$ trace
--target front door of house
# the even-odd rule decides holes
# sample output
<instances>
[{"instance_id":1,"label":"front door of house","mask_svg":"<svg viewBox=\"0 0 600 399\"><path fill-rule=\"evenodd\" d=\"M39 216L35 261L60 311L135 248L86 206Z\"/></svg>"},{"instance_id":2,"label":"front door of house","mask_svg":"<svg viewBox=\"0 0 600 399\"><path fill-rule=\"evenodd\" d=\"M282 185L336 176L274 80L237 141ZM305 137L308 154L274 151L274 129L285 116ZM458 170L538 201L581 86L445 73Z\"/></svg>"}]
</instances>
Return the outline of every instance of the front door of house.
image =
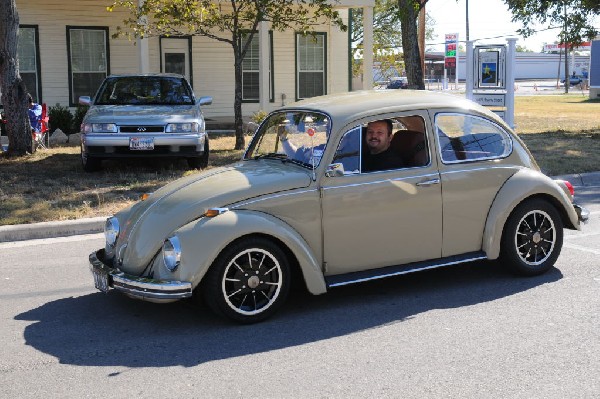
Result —
<instances>
[{"instance_id":1,"label":"front door of house","mask_svg":"<svg viewBox=\"0 0 600 399\"><path fill-rule=\"evenodd\" d=\"M161 38L161 72L179 74L185 76L190 82L190 69L189 38Z\"/></svg>"}]
</instances>

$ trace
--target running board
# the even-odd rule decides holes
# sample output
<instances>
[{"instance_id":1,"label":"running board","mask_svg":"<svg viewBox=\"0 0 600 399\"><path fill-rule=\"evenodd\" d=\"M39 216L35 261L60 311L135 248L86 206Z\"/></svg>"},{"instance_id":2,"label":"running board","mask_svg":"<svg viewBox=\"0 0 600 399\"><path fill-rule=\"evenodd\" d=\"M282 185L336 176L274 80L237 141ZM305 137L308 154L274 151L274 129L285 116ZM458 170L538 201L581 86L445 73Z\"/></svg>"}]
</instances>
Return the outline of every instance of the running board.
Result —
<instances>
[{"instance_id":1,"label":"running board","mask_svg":"<svg viewBox=\"0 0 600 399\"><path fill-rule=\"evenodd\" d=\"M336 287L368 281L406 274L425 270L461 264L463 263L487 259L486 254L482 251L447 257L429 261L419 262L396 266L390 266L376 269L329 276L325 277L328 288Z\"/></svg>"}]
</instances>

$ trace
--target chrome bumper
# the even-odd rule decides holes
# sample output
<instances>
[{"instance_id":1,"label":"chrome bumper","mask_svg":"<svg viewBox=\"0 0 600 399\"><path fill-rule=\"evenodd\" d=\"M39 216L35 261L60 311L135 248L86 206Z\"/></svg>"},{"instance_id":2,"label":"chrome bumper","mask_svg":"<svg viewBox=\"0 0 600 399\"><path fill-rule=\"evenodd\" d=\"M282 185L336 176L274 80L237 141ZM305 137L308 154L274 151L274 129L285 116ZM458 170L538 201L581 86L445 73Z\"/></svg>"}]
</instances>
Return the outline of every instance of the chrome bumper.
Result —
<instances>
[{"instance_id":1,"label":"chrome bumper","mask_svg":"<svg viewBox=\"0 0 600 399\"><path fill-rule=\"evenodd\" d=\"M110 266L104 262L104 248L94 252L89 255L90 269L94 277L96 287L101 291L106 292L111 288L124 293L128 295L139 299L160 300L169 301L192 297L192 286L190 282L151 279L127 274L116 268Z\"/></svg>"},{"instance_id":2,"label":"chrome bumper","mask_svg":"<svg viewBox=\"0 0 600 399\"><path fill-rule=\"evenodd\" d=\"M590 213L589 210L579 205L575 204L573 204L574 207L578 216L579 221L584 223L585 224L588 222Z\"/></svg>"}]
</instances>

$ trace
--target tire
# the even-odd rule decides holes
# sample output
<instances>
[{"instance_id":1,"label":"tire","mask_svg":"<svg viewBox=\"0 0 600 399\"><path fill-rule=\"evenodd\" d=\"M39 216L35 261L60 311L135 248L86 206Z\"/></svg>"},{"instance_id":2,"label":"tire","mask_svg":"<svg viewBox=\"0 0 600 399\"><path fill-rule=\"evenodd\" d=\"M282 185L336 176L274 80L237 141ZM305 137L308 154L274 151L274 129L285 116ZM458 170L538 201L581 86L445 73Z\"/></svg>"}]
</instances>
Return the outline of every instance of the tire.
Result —
<instances>
[{"instance_id":1,"label":"tire","mask_svg":"<svg viewBox=\"0 0 600 399\"><path fill-rule=\"evenodd\" d=\"M258 237L243 239L226 248L218 257L209 270L200 288L204 297L204 301L215 313L240 323L247 324L259 322L271 316L282 306L289 292L290 282L290 267L284 252L270 240Z\"/></svg>"},{"instance_id":2,"label":"tire","mask_svg":"<svg viewBox=\"0 0 600 399\"><path fill-rule=\"evenodd\" d=\"M546 201L539 199L528 200L517 206L508 219L504 229L501 245L500 261L514 273L527 276L533 276L545 273L554 265L561 251L563 242L563 224L557 209Z\"/></svg>"},{"instance_id":3,"label":"tire","mask_svg":"<svg viewBox=\"0 0 600 399\"><path fill-rule=\"evenodd\" d=\"M198 157L187 158L188 166L193 169L204 169L208 166L209 156L209 142L208 138L206 138L204 146L204 151L202 155Z\"/></svg>"},{"instance_id":4,"label":"tire","mask_svg":"<svg viewBox=\"0 0 600 399\"><path fill-rule=\"evenodd\" d=\"M91 157L82 150L81 152L81 156L82 166L85 172L93 172L97 171L101 169L101 159Z\"/></svg>"}]
</instances>

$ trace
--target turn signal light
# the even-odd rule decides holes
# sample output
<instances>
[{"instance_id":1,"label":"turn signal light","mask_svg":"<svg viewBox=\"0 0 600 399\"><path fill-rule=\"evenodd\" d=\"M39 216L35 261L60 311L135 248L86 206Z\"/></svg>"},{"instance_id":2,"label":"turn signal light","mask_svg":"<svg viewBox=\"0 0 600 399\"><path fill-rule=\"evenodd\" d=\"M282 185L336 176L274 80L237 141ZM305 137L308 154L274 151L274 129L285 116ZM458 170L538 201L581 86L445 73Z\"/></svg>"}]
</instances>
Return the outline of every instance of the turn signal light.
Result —
<instances>
[{"instance_id":1,"label":"turn signal light","mask_svg":"<svg viewBox=\"0 0 600 399\"><path fill-rule=\"evenodd\" d=\"M228 208L211 208L207 210L205 214L206 217L214 217L219 215L228 211Z\"/></svg>"}]
</instances>

